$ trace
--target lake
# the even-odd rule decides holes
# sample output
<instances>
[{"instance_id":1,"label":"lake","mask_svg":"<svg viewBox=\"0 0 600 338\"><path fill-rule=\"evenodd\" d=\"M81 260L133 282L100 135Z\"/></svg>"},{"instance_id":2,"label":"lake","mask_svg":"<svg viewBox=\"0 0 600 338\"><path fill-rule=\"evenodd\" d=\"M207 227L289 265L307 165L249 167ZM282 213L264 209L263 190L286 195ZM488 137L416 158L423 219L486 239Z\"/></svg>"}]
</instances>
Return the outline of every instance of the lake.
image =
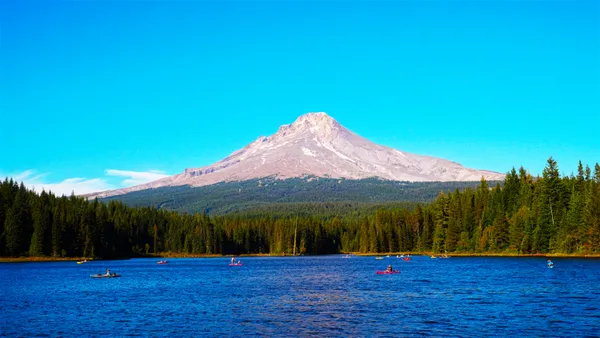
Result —
<instances>
[{"instance_id":1,"label":"lake","mask_svg":"<svg viewBox=\"0 0 600 338\"><path fill-rule=\"evenodd\" d=\"M377 260L373 257L353 257L346 259L339 255L307 257L241 257L242 267L228 267L229 258L168 259L168 264L156 265L157 259L136 259L117 261L93 261L79 266L74 262L18 263L0 264L0 335L17 336L218 336L392 336L596 336L600 333L600 259L554 259L555 269L546 268L546 258L510 258L454 257L447 259L434 259L417 255L408 263L394 257ZM90 274L104 273L106 269L122 274L122 278L92 279ZM375 270L384 270L390 263L402 273L394 275L377 275Z\"/></svg>"}]
</instances>

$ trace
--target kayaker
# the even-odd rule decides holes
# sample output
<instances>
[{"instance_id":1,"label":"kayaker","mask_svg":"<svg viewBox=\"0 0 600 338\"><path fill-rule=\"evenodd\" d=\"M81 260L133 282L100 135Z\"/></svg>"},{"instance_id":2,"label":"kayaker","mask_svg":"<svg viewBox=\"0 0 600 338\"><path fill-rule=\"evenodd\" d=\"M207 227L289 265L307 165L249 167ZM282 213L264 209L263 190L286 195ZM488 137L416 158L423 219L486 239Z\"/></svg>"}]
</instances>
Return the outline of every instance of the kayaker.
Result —
<instances>
[{"instance_id":1,"label":"kayaker","mask_svg":"<svg viewBox=\"0 0 600 338\"><path fill-rule=\"evenodd\" d=\"M231 264L235 264L235 258L233 255L231 259Z\"/></svg>"},{"instance_id":2,"label":"kayaker","mask_svg":"<svg viewBox=\"0 0 600 338\"><path fill-rule=\"evenodd\" d=\"M106 276L111 276L110 271L108 268L106 271Z\"/></svg>"},{"instance_id":3,"label":"kayaker","mask_svg":"<svg viewBox=\"0 0 600 338\"><path fill-rule=\"evenodd\" d=\"M387 272L392 272L393 270L392 265L388 265L387 270Z\"/></svg>"},{"instance_id":4,"label":"kayaker","mask_svg":"<svg viewBox=\"0 0 600 338\"><path fill-rule=\"evenodd\" d=\"M549 267L553 267L553 262L550 260L547 261L547 266Z\"/></svg>"}]
</instances>

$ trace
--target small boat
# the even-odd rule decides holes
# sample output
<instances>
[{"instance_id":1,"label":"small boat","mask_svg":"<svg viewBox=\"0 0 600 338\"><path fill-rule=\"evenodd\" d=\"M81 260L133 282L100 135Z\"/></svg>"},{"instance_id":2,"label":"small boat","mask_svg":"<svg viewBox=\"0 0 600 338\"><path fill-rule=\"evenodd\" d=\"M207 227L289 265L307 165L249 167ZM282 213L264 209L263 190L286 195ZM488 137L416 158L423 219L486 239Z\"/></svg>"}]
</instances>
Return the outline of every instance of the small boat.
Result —
<instances>
[{"instance_id":1,"label":"small boat","mask_svg":"<svg viewBox=\"0 0 600 338\"><path fill-rule=\"evenodd\" d=\"M167 264L167 262L168 261L165 260L157 262L157 264L162 264L160 265L164 264Z\"/></svg>"},{"instance_id":2,"label":"small boat","mask_svg":"<svg viewBox=\"0 0 600 338\"><path fill-rule=\"evenodd\" d=\"M403 261L411 261L411 258L409 257L405 257L404 256Z\"/></svg>"},{"instance_id":3,"label":"small boat","mask_svg":"<svg viewBox=\"0 0 600 338\"><path fill-rule=\"evenodd\" d=\"M242 263L230 263L229 266L243 266Z\"/></svg>"},{"instance_id":4,"label":"small boat","mask_svg":"<svg viewBox=\"0 0 600 338\"><path fill-rule=\"evenodd\" d=\"M346 256L343 256L343 258L349 258L352 256L348 255L344 255Z\"/></svg>"},{"instance_id":5,"label":"small boat","mask_svg":"<svg viewBox=\"0 0 600 338\"><path fill-rule=\"evenodd\" d=\"M98 274L90 275L90 277L95 278L114 278L121 277L121 275L119 274L114 273L109 275L103 274Z\"/></svg>"},{"instance_id":6,"label":"small boat","mask_svg":"<svg viewBox=\"0 0 600 338\"><path fill-rule=\"evenodd\" d=\"M385 258L383 257L376 257L377 260L381 260Z\"/></svg>"},{"instance_id":7,"label":"small boat","mask_svg":"<svg viewBox=\"0 0 600 338\"><path fill-rule=\"evenodd\" d=\"M83 264L87 262L84 261L77 261L77 264Z\"/></svg>"},{"instance_id":8,"label":"small boat","mask_svg":"<svg viewBox=\"0 0 600 338\"><path fill-rule=\"evenodd\" d=\"M432 254L431 258L434 259L437 257L433 255Z\"/></svg>"},{"instance_id":9,"label":"small boat","mask_svg":"<svg viewBox=\"0 0 600 338\"><path fill-rule=\"evenodd\" d=\"M379 275L392 274L399 274L400 272L400 270L386 271L379 271L379 270L375 273Z\"/></svg>"}]
</instances>

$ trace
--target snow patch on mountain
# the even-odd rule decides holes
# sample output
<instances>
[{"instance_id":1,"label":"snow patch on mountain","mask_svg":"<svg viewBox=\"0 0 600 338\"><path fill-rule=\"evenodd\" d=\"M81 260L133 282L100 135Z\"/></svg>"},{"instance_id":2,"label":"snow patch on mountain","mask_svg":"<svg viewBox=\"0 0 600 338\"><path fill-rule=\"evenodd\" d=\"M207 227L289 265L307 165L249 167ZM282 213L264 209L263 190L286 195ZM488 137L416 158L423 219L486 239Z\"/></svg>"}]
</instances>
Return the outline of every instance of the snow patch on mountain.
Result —
<instances>
[{"instance_id":1,"label":"snow patch on mountain","mask_svg":"<svg viewBox=\"0 0 600 338\"><path fill-rule=\"evenodd\" d=\"M301 148L304 154L308 156L316 157L316 156L311 150L304 147Z\"/></svg>"}]
</instances>

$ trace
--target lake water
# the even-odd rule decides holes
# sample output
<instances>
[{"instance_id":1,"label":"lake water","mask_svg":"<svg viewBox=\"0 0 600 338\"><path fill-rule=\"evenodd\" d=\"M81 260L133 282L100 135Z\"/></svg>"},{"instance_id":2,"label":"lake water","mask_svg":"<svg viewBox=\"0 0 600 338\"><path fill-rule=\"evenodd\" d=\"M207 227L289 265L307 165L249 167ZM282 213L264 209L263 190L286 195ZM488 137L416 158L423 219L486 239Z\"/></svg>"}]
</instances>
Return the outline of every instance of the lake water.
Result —
<instances>
[{"instance_id":1,"label":"lake water","mask_svg":"<svg viewBox=\"0 0 600 338\"><path fill-rule=\"evenodd\" d=\"M241 258L243 267L228 267L228 258L186 259L170 259L167 265L156 265L157 259L136 259L120 261L95 261L80 265L70 262L0 264L0 335L19 336L202 336L362 336L595 336L600 335L600 260L584 259L554 259L555 269L547 269L544 258L466 258L434 259L417 255L408 263L394 257L378 260L373 257L352 257L346 260L340 255L311 257L281 257ZM122 278L94 279L89 275L104 272L106 268L121 274ZM394 275L376 275L376 269L384 270L390 263L402 273Z\"/></svg>"}]
</instances>

